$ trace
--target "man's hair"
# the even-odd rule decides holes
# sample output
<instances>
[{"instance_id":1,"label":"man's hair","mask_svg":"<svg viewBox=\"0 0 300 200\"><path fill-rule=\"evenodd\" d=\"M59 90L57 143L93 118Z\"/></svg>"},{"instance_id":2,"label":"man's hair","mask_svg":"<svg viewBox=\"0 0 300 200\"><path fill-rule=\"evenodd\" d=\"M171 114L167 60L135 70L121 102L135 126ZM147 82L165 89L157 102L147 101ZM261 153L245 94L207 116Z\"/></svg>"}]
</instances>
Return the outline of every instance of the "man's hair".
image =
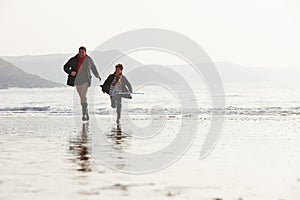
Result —
<instances>
[{"instance_id":1,"label":"man's hair","mask_svg":"<svg viewBox=\"0 0 300 200\"><path fill-rule=\"evenodd\" d=\"M123 69L123 65L121 64L117 64L115 67L115 69L119 68L122 72Z\"/></svg>"},{"instance_id":2,"label":"man's hair","mask_svg":"<svg viewBox=\"0 0 300 200\"><path fill-rule=\"evenodd\" d=\"M83 46L82 45L79 49L80 50L78 51L83 50L86 52L86 48Z\"/></svg>"}]
</instances>

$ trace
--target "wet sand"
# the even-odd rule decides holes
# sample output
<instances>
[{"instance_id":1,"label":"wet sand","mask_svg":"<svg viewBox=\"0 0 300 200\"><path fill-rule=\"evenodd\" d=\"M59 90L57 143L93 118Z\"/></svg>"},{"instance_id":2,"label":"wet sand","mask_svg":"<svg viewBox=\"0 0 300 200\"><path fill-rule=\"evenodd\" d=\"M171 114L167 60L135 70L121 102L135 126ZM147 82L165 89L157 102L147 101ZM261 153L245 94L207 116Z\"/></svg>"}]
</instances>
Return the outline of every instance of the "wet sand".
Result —
<instances>
[{"instance_id":1,"label":"wet sand","mask_svg":"<svg viewBox=\"0 0 300 200\"><path fill-rule=\"evenodd\" d=\"M112 144L106 151L109 158L110 147L118 149L121 158L110 157L115 161L116 168L122 169L126 163L126 158L122 158L122 151L126 151L144 153L168 144L173 130L177 125L179 119L172 117L168 120L171 128L163 133L162 139L152 145L144 145L136 142L134 137L123 137L125 133L111 132L115 127L110 116L97 116L97 123L93 122L86 124L76 123L73 116L27 116L22 114L17 116L0 116L0 123L0 196L0 200L15 199L205 199L237 199L260 199L264 200L271 199L298 199L300 195L300 116L227 116L222 136L213 152L205 160L199 160L200 149L209 125L209 117L201 117L199 121L199 133L190 149L186 152L182 158L169 167L154 173L137 175L122 173L102 165L93 155L92 136L103 131L110 137ZM101 123L101 128L99 132L99 123Z\"/></svg>"}]
</instances>

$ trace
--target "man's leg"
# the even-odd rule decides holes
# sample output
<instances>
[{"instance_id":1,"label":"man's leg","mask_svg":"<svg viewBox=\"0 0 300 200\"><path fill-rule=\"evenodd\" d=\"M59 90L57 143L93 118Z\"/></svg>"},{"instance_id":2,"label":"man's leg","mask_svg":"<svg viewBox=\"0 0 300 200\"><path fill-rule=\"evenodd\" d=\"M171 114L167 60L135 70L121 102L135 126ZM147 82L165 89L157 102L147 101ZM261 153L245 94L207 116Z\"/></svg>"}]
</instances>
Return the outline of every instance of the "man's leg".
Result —
<instances>
[{"instance_id":1,"label":"man's leg","mask_svg":"<svg viewBox=\"0 0 300 200\"><path fill-rule=\"evenodd\" d=\"M81 95L82 85L75 85L75 86L81 100Z\"/></svg>"},{"instance_id":2,"label":"man's leg","mask_svg":"<svg viewBox=\"0 0 300 200\"><path fill-rule=\"evenodd\" d=\"M89 86L88 83L85 83L81 85L81 92L80 93L81 103L87 103L87 94Z\"/></svg>"},{"instance_id":3,"label":"man's leg","mask_svg":"<svg viewBox=\"0 0 300 200\"><path fill-rule=\"evenodd\" d=\"M87 106L88 106L87 101L87 97L86 97L88 89L88 83L87 83L80 85L76 85L76 87L78 94L79 94L82 108L82 120L89 120L89 118Z\"/></svg>"}]
</instances>

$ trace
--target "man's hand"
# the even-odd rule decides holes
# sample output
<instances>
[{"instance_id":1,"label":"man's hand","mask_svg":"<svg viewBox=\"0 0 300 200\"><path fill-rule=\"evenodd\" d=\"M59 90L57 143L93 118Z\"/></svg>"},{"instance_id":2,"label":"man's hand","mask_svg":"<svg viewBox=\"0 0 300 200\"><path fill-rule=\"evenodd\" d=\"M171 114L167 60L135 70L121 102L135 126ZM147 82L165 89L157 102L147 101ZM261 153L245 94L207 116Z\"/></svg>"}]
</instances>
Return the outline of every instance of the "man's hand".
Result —
<instances>
[{"instance_id":1,"label":"man's hand","mask_svg":"<svg viewBox=\"0 0 300 200\"><path fill-rule=\"evenodd\" d=\"M72 76L76 76L76 71L72 71L70 75Z\"/></svg>"}]
</instances>

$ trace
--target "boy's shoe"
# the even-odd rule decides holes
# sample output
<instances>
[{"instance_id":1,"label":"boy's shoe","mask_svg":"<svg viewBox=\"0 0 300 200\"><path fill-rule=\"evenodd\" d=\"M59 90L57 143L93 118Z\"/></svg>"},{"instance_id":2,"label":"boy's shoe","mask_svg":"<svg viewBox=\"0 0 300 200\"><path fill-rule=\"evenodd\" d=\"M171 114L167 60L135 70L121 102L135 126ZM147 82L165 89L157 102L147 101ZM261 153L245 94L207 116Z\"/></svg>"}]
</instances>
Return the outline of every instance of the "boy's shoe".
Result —
<instances>
[{"instance_id":1,"label":"boy's shoe","mask_svg":"<svg viewBox=\"0 0 300 200\"><path fill-rule=\"evenodd\" d=\"M89 115L87 114L82 116L82 121L88 121L89 119Z\"/></svg>"}]
</instances>

